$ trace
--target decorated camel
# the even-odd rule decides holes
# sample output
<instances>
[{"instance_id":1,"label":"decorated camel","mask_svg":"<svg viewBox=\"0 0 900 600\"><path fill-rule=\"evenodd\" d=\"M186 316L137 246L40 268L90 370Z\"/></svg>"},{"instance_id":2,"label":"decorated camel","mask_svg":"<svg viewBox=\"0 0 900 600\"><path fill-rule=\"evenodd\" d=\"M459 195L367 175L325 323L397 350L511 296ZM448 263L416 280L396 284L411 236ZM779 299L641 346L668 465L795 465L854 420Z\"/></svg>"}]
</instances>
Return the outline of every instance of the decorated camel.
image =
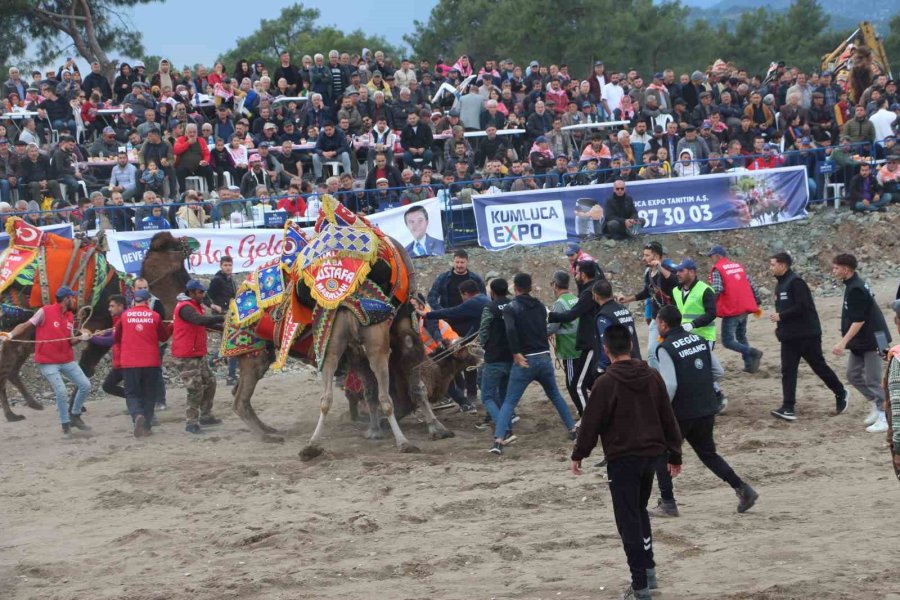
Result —
<instances>
[{"instance_id":1,"label":"decorated camel","mask_svg":"<svg viewBox=\"0 0 900 600\"><path fill-rule=\"evenodd\" d=\"M49 304L60 286L67 285L79 293L78 327L93 330L107 329L113 325L107 309L109 296L126 292L126 281L106 262L104 238L79 237L71 239L42 231L15 217L10 217L6 226L11 239L9 248L0 256L0 329L5 331L28 319L38 307ZM183 264L191 251L185 238L174 238L170 232L162 232L153 237L143 262L141 275L147 279L152 293L161 299L170 315L176 299L189 277ZM42 410L43 406L33 398L20 378L20 369L33 353L34 345L27 339L3 343L0 347L0 405L8 422L23 420L25 416L12 412L6 393L6 381L11 383L20 391L29 409ZM86 375L90 377L109 348L87 343L78 363Z\"/></svg>"},{"instance_id":2,"label":"decorated camel","mask_svg":"<svg viewBox=\"0 0 900 600\"><path fill-rule=\"evenodd\" d=\"M401 452L417 452L401 431L397 418L420 406L432 439L453 436L434 416L419 369L425 358L416 315L408 299L416 292L415 273L410 258L401 245L360 216L353 214L328 194L323 198L321 214L310 236L290 220L285 227L282 256L252 272L240 286L227 316L220 354L227 357L239 357L240 377L234 392L234 410L256 434L266 441L282 441L275 429L261 422L250 403L255 387L268 368L279 370L291 356L318 367L323 385L318 423L300 457L308 459L318 456L326 417L333 403L334 374L351 370L359 374L370 397L368 438L382 438L379 414L387 421ZM274 345L274 356L268 351Z\"/></svg>"}]
</instances>

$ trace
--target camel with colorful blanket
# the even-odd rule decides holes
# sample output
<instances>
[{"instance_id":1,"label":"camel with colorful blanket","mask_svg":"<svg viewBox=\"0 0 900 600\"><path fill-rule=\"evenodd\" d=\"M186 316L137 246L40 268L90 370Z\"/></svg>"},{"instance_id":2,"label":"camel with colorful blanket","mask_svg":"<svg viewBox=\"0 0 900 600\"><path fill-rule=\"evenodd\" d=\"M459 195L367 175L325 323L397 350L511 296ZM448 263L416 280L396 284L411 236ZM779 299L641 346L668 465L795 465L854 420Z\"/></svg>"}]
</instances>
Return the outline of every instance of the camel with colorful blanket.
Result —
<instances>
[{"instance_id":1,"label":"camel with colorful blanket","mask_svg":"<svg viewBox=\"0 0 900 600\"><path fill-rule=\"evenodd\" d=\"M310 235L290 220L285 226L282 256L250 273L238 289L228 313L222 339L221 356L239 358L240 376L234 391L234 410L264 441L283 441L275 429L261 422L250 402L256 386L268 368L279 371L290 356L318 367L323 385L318 423L301 457L307 460L323 453L319 444L333 399L334 374L352 370L362 378L369 405L368 438L381 438L381 417L387 420L401 452L416 452L399 427L398 418L420 406L432 439L453 436L434 416L418 367L426 359L418 328L418 321L409 300L416 291L415 271L405 248L362 217L352 213L333 198L325 194L319 219Z\"/></svg>"},{"instance_id":2,"label":"camel with colorful blanket","mask_svg":"<svg viewBox=\"0 0 900 600\"><path fill-rule=\"evenodd\" d=\"M117 272L106 261L106 241L101 232L97 238L79 237L71 239L41 230L16 217L9 217L5 228L10 237L10 245L0 256L0 329L7 331L30 318L39 307L51 304L58 288L64 284L77 292L79 304L76 326L94 331L111 328L113 322L107 308L110 296L128 292L126 276ZM170 232L162 232L153 237L148 248L133 248L133 252L146 250L141 273L148 281L152 293L161 299L170 315L177 296L189 278L184 264L191 251L185 238L174 238ZM36 401L20 378L20 370L35 349L33 339L19 338L0 345L0 405L7 421L20 421L26 417L12 412L6 392L6 381L10 382L18 389L29 409L42 410L44 406ZM79 365L89 378L109 348L90 343L82 350Z\"/></svg>"}]
</instances>

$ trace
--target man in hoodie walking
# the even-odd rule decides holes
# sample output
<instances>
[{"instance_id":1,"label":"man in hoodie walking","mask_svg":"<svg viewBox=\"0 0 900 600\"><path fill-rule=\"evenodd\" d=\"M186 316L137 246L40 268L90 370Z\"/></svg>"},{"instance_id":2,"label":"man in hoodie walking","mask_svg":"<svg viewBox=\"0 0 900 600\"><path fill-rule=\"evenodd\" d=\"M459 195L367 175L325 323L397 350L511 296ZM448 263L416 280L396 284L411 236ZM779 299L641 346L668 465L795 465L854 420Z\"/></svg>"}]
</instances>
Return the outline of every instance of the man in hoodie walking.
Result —
<instances>
[{"instance_id":1,"label":"man in hoodie walking","mask_svg":"<svg viewBox=\"0 0 900 600\"><path fill-rule=\"evenodd\" d=\"M515 408L530 383L537 380L557 411L572 439L575 435L575 425L568 407L557 386L547 335L547 309L539 300L531 296L532 280L530 274L520 273L513 278L515 297L502 312L509 348L513 358L513 365L510 371L506 397L503 402L495 427L495 442L490 452L498 455L502 454L504 438L509 430Z\"/></svg>"},{"instance_id":2,"label":"man in hoodie walking","mask_svg":"<svg viewBox=\"0 0 900 600\"><path fill-rule=\"evenodd\" d=\"M686 330L682 322L682 314L675 306L669 305L659 311L657 319L658 328L663 340L657 350L659 369L682 434L706 467L733 488L739 500L737 511L743 513L750 509L756 502L758 495L749 484L742 481L726 461L717 453L713 433L716 415L720 407L714 388L714 378L724 373L721 365L711 352L709 341L700 335ZM654 516L673 517L678 516L677 504L674 498L672 480L669 472L658 465L657 474L661 496L657 507L651 511Z\"/></svg>"},{"instance_id":3,"label":"man in hoodie walking","mask_svg":"<svg viewBox=\"0 0 900 600\"><path fill-rule=\"evenodd\" d=\"M631 358L632 333L624 325L614 324L605 329L603 344L605 353L612 361L608 369L597 380L592 390L571 457L573 474L580 475L582 460L590 455L599 438L606 456L608 479L617 528L621 537L631 573L631 583L622 597L626 599L650 600L650 590L657 587L651 528L647 505L652 490L654 473L659 465L664 465L673 478L681 472L681 435L664 383L659 374L642 361Z\"/></svg>"}]
</instances>

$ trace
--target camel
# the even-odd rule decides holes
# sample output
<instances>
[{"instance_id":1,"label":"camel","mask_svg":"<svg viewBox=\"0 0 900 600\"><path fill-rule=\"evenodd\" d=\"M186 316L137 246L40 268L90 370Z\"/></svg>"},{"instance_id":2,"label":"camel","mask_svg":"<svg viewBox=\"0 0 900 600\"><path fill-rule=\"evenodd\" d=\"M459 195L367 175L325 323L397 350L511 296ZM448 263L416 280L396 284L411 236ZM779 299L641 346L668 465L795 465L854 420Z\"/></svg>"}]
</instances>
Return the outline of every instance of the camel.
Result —
<instances>
[{"instance_id":1,"label":"camel","mask_svg":"<svg viewBox=\"0 0 900 600\"><path fill-rule=\"evenodd\" d=\"M415 293L415 272L410 258L401 244L386 235L382 243L389 244L397 265L402 264L408 278L400 287L405 288L404 298L397 298L395 294L398 284L391 285L392 266L380 257L373 265L367 278L379 287L395 306L393 318L371 325L362 325L351 310L342 305L335 310L330 341L322 365L317 365L309 350L312 335L309 329L291 348L291 356L319 367L323 386L318 423L309 441L300 453L301 459L308 460L322 454L321 440L326 417L332 406L334 377L340 368L343 372L352 367L360 374L372 396L372 407L377 402L381 417L387 420L400 452L418 452L417 448L408 441L398 424L398 413L391 398L390 387L400 391L405 400L399 408L399 417L410 412L416 404L422 408L428 431L433 440L454 436L436 418L427 397L427 391L416 367L424 361L425 355L408 298ZM251 404L252 394L273 359L268 351L242 354L239 359L239 380L233 391L233 410L263 441L282 442L275 429L263 423L256 414ZM306 283L300 277L289 291L302 306L315 309L315 302ZM370 439L383 438L378 411L370 410L370 424L365 436ZM274 336L257 327L253 334L271 341Z\"/></svg>"},{"instance_id":2,"label":"camel","mask_svg":"<svg viewBox=\"0 0 900 600\"><path fill-rule=\"evenodd\" d=\"M160 298L169 314L174 310L176 295L183 290L189 276L184 266L184 262L191 252L186 243L186 238L175 238L170 232L162 232L155 235L142 264L141 276L147 278L153 294ZM43 405L36 401L20 378L20 369L32 354L35 346L28 343L5 343L0 346L0 401L6 420L12 422L24 420L26 416L12 412L6 392L6 381L12 383L23 396L26 406L35 410L43 410ZM112 326L112 320L106 308L110 296L122 293L123 282L115 271L102 291L87 320L79 325L92 331L106 329ZM86 376L91 377L100 361L109 349L89 342L81 353L79 364ZM23 321L4 314L2 318L2 329L7 330ZM17 290L17 298L27 298L31 288Z\"/></svg>"}]
</instances>

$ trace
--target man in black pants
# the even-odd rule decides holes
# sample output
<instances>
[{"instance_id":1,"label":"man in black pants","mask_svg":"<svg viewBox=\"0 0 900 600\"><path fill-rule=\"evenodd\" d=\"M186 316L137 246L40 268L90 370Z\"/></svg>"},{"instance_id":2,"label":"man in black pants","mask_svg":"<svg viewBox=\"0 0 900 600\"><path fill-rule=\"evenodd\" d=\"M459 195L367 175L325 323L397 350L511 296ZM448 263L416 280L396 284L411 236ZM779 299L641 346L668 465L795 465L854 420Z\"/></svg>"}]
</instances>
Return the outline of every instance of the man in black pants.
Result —
<instances>
[{"instance_id":1,"label":"man in black pants","mask_svg":"<svg viewBox=\"0 0 900 600\"><path fill-rule=\"evenodd\" d=\"M580 417L584 411L585 406L596 377L595 329L594 324L599 307L593 299L592 289L595 282L606 278L594 261L579 261L576 266L576 279L579 289L578 301L570 310L563 312L549 312L548 323L567 323L578 319L575 349L581 353L574 365L575 394L572 398Z\"/></svg>"},{"instance_id":2,"label":"man in black pants","mask_svg":"<svg viewBox=\"0 0 900 600\"><path fill-rule=\"evenodd\" d=\"M631 358L631 334L626 327L615 323L604 330L604 352L613 360L605 373L598 378L582 419L582 423L571 457L573 474L581 475L581 461L590 455L599 437L608 460L607 471L616 523L625 551L632 581L622 598L650 600L650 590L657 586L651 527L647 506L652 490L654 473L658 466L663 466L673 478L681 472L681 435L663 380L645 362Z\"/></svg>"},{"instance_id":3,"label":"man in black pants","mask_svg":"<svg viewBox=\"0 0 900 600\"><path fill-rule=\"evenodd\" d=\"M114 344L114 329L109 329L103 333L94 335L91 340L92 344L112 349L112 367L108 372L102 384L103 391L112 396L125 398L125 390L123 384L123 374L120 364L120 347ZM112 319L114 328L122 314L126 310L127 300L124 295L112 295L109 299L108 309Z\"/></svg>"},{"instance_id":4,"label":"man in black pants","mask_svg":"<svg viewBox=\"0 0 900 600\"><path fill-rule=\"evenodd\" d=\"M842 414L847 410L850 394L834 372L827 364L823 355L821 326L814 300L807 284L791 270L792 256L782 251L769 258L769 270L777 280L775 292L775 313L768 318L777 325L775 333L781 345L781 364L783 399L781 407L771 411L772 416L791 422L796 420L795 412L797 377L800 360L806 361L813 371L835 395L836 406L835 415Z\"/></svg>"},{"instance_id":5,"label":"man in black pants","mask_svg":"<svg viewBox=\"0 0 900 600\"><path fill-rule=\"evenodd\" d=\"M659 371L663 379L682 434L706 467L732 487L739 499L737 511L743 514L755 504L758 495L749 484L742 481L724 459L717 453L714 438L715 415L719 412L719 402L713 387L714 376L723 374L723 369L711 353L709 341L683 328L681 312L671 304L662 308L658 313L657 324L663 340L658 349ZM678 516L677 504L674 499L672 480L666 469L657 466L657 475L661 496L657 507L650 512L655 516Z\"/></svg>"}]
</instances>

